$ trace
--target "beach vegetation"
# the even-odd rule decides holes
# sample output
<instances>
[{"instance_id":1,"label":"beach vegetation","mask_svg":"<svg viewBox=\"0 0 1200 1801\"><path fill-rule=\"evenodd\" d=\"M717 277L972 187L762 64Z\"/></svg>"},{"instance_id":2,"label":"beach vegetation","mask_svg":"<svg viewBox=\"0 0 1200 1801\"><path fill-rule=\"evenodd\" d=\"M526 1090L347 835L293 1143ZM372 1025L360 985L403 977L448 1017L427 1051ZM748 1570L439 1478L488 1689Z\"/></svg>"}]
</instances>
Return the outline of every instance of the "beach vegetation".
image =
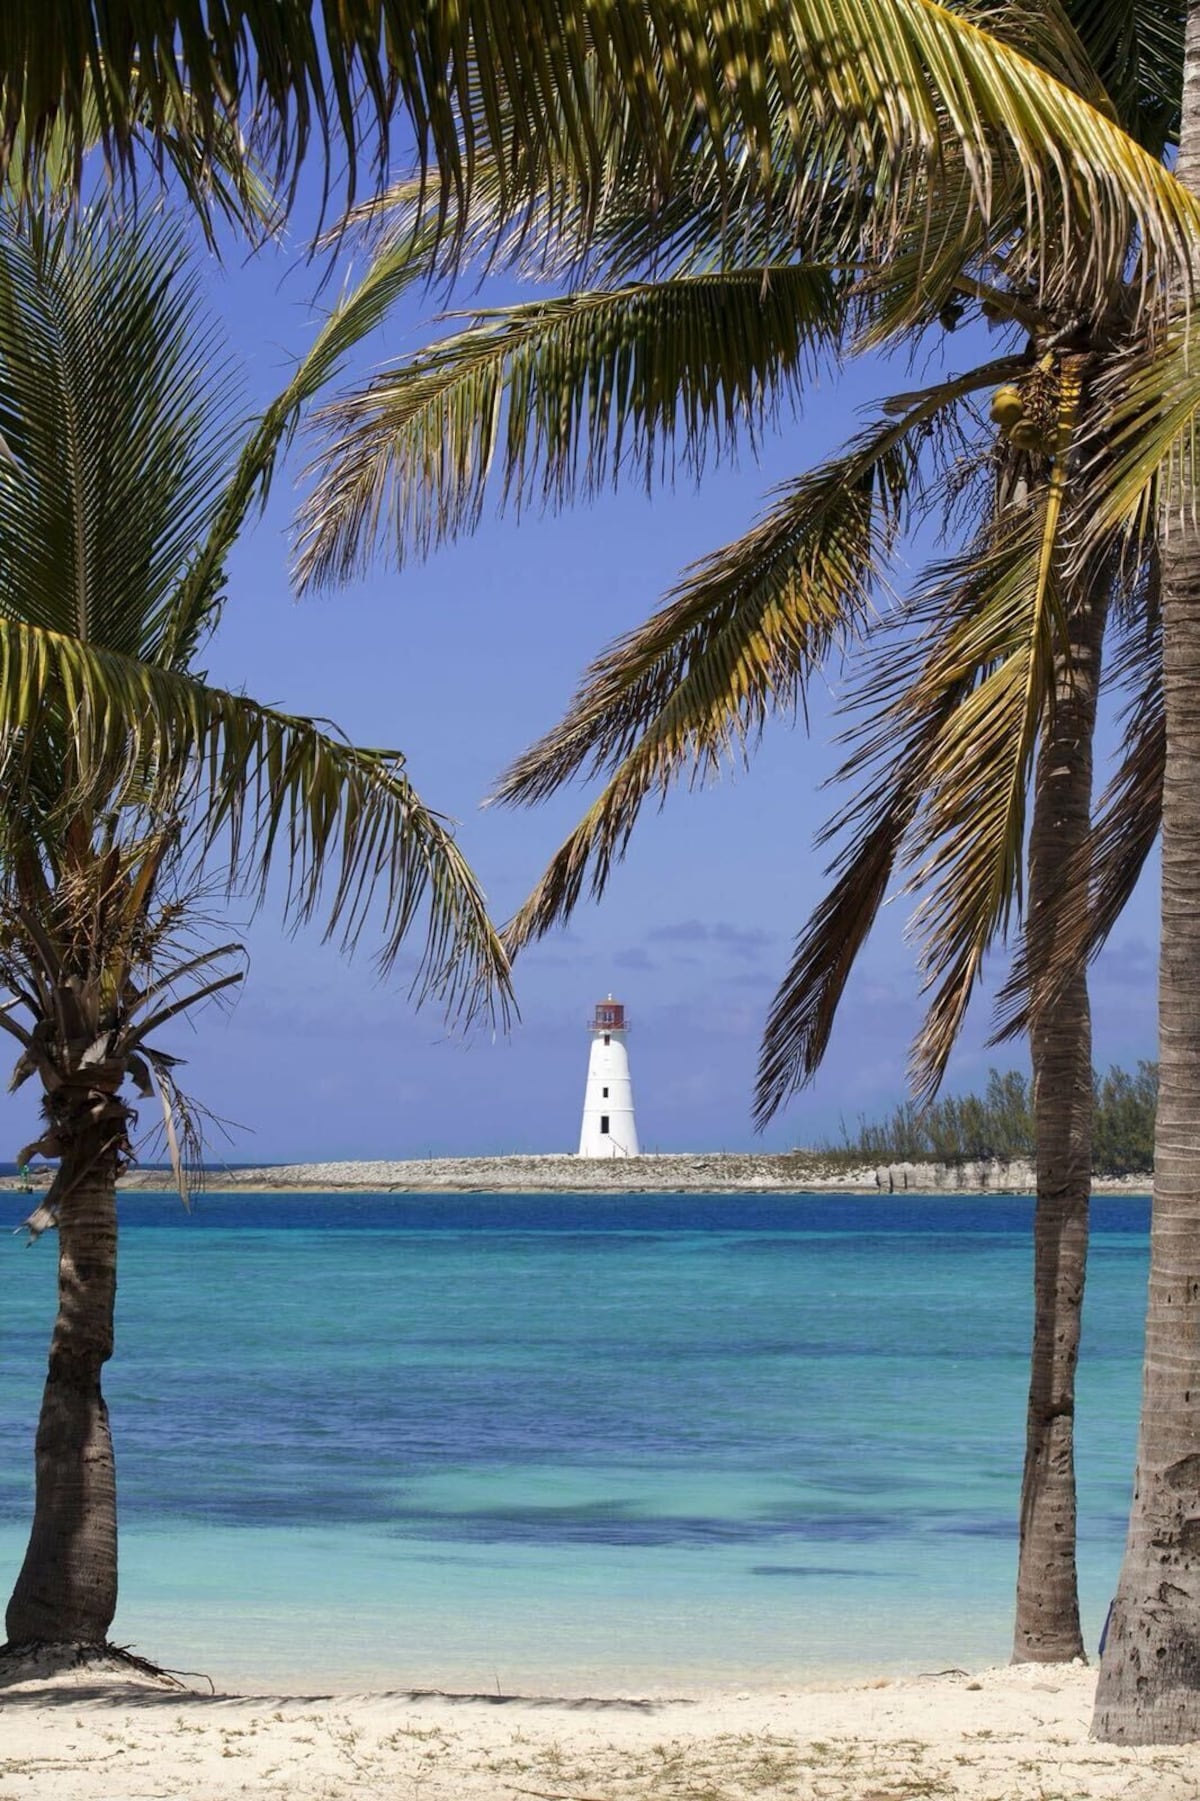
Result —
<instances>
[{"instance_id":1,"label":"beach vegetation","mask_svg":"<svg viewBox=\"0 0 1200 1801\"><path fill-rule=\"evenodd\" d=\"M101 1378L112 1349L117 1246L116 1178L133 1157L140 1102L157 1116L182 1186L199 1117L183 1096L170 1030L184 1012L235 993L246 972L238 943L222 941L207 920L213 897L275 902L290 925L313 924L348 950L369 931L384 975L403 966L413 999L434 998L454 1014L506 1011L507 959L448 823L420 800L397 750L357 746L327 722L283 711L209 681L203 655L228 597L230 551L262 501L303 408L409 275L381 269L333 311L282 393L259 417L246 417L219 341L201 306L182 230L148 213L138 223L67 207L0 219L0 805L0 1027L19 1051L12 1082L41 1088L42 1130L19 1156L57 1160L49 1190L26 1223L31 1234L57 1229L58 1307L36 1440L34 1518L27 1552L7 1610L8 1644L104 1645L117 1598L117 1544L113 1453Z\"/></svg>"},{"instance_id":2,"label":"beach vegetation","mask_svg":"<svg viewBox=\"0 0 1200 1801\"><path fill-rule=\"evenodd\" d=\"M909 1099L878 1121L862 1118L852 1127L844 1123L838 1149L861 1159L953 1162L1034 1160L1036 1146L1035 1119L1030 1080L1019 1070L990 1070L984 1092L939 1096L922 1105ZM1093 1072L1092 1173L1103 1177L1152 1173L1158 1066L1143 1059L1133 1072L1114 1066L1104 1073Z\"/></svg>"}]
</instances>

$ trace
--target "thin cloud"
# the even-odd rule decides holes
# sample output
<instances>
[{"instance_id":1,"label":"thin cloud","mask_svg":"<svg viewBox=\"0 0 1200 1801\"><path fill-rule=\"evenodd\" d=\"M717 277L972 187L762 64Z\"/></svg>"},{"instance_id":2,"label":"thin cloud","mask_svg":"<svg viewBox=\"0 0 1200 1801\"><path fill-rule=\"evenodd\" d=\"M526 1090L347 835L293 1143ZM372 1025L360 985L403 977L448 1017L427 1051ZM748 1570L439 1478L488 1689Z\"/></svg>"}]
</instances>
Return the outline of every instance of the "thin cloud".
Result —
<instances>
[{"instance_id":1,"label":"thin cloud","mask_svg":"<svg viewBox=\"0 0 1200 1801\"><path fill-rule=\"evenodd\" d=\"M687 945L707 945L723 950L728 954L746 960L756 960L772 942L772 934L758 928L742 927L726 920L709 924L693 918L653 928L647 935L647 941Z\"/></svg>"}]
</instances>

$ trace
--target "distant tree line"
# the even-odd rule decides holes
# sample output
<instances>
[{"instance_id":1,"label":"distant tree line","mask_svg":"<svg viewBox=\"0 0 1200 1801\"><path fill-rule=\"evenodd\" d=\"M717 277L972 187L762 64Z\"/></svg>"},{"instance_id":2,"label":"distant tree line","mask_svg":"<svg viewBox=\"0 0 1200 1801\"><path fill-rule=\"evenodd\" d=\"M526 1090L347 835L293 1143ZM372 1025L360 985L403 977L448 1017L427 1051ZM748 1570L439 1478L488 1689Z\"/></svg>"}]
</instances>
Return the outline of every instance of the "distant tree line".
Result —
<instances>
[{"instance_id":1,"label":"distant tree line","mask_svg":"<svg viewBox=\"0 0 1200 1801\"><path fill-rule=\"evenodd\" d=\"M947 1097L922 1106L907 1101L878 1123L861 1119L854 1133L844 1125L841 1149L874 1159L897 1161L958 1161L1033 1159L1035 1147L1031 1084L1021 1072L990 1070L984 1092ZM1158 1080L1158 1064L1140 1060L1134 1073L1114 1066L1106 1074L1094 1073L1093 1171L1105 1175L1151 1172L1153 1165L1153 1140Z\"/></svg>"}]
</instances>

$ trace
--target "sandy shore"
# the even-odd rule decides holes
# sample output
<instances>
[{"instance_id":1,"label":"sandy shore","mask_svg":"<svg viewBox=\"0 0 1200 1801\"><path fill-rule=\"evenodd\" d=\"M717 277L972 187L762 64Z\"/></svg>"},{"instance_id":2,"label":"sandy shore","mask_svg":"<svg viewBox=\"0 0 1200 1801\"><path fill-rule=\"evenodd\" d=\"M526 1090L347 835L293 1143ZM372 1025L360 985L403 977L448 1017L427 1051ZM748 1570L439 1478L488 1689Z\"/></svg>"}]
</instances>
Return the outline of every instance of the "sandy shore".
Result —
<instances>
[{"instance_id":1,"label":"sandy shore","mask_svg":"<svg viewBox=\"0 0 1200 1801\"><path fill-rule=\"evenodd\" d=\"M728 1153L659 1154L627 1159L585 1160L565 1154L407 1160L346 1161L253 1167L209 1168L205 1182L209 1192L276 1192L517 1193L853 1193L873 1195L938 1192L1028 1194L1035 1190L1033 1166L1023 1162L865 1164L813 1150L782 1154ZM1148 1192L1149 1176L1094 1180L1095 1193ZM170 1183L163 1171L133 1171L122 1179L122 1187L157 1191Z\"/></svg>"},{"instance_id":2,"label":"sandy shore","mask_svg":"<svg viewBox=\"0 0 1200 1801\"><path fill-rule=\"evenodd\" d=\"M245 1796L282 1801L612 1801L929 1801L938 1796L983 1801L1192 1801L1200 1790L1200 1747L1127 1750L1092 1744L1087 1736L1095 1677L1091 1670L1025 1667L844 1686L663 1701L441 1696L419 1693L354 1696L202 1696L91 1672L21 1681L0 1693L0 1801L151 1801L160 1797L212 1801Z\"/></svg>"}]
</instances>

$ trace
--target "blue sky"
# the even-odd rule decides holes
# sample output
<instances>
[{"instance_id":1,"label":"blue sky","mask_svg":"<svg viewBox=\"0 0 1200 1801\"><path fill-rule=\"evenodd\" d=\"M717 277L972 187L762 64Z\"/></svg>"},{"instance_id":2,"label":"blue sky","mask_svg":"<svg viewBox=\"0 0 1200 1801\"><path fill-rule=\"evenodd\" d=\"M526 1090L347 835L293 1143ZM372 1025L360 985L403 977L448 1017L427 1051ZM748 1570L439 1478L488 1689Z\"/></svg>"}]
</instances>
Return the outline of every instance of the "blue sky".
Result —
<instances>
[{"instance_id":1,"label":"blue sky","mask_svg":"<svg viewBox=\"0 0 1200 1801\"><path fill-rule=\"evenodd\" d=\"M233 1129L232 1143L212 1142L214 1162L574 1149L578 1131L592 1002L612 990L633 1017L630 1053L644 1149L784 1148L838 1136L840 1120L881 1113L903 1097L906 1048L920 1016L913 951L904 941L907 902L894 898L862 959L820 1078L758 1139L749 1120L759 1030L794 934L821 895L823 859L811 841L833 798L819 787L838 765L833 714L842 676L834 669L810 697L810 732L777 723L749 768L646 814L606 897L517 962L518 1022L507 1039L449 1034L434 1010L413 1013L400 978L379 984L367 941L349 963L313 932L287 937L268 907L253 921L235 904L230 919L246 926L252 966L244 992L227 1015L212 1009L177 1034L189 1089ZM352 589L296 603L288 579L289 526L306 452L301 441L263 519L245 539L232 565L229 609L205 660L212 678L280 706L330 717L360 742L401 747L424 800L461 821L459 836L501 920L518 905L585 803L579 788L528 814L479 807L502 768L560 714L590 656L649 612L686 563L746 528L774 483L796 473L855 430L858 408L887 390L888 373L865 363L810 390L801 419L786 419L760 452L648 497L637 484L559 516L488 517L478 534L399 574L382 566ZM333 295L298 253L300 228L288 243L206 270L206 286L245 376L251 408L271 398ZM1096 1061L1153 1056L1155 892L1147 879L1095 972ZM413 295L370 347L362 366L413 350L425 340L435 298ZM987 1000L975 1004L949 1083L971 1087L992 1063L1020 1062L1019 1050L986 1051ZM0 1103L7 1143L34 1135L31 1089Z\"/></svg>"}]
</instances>

